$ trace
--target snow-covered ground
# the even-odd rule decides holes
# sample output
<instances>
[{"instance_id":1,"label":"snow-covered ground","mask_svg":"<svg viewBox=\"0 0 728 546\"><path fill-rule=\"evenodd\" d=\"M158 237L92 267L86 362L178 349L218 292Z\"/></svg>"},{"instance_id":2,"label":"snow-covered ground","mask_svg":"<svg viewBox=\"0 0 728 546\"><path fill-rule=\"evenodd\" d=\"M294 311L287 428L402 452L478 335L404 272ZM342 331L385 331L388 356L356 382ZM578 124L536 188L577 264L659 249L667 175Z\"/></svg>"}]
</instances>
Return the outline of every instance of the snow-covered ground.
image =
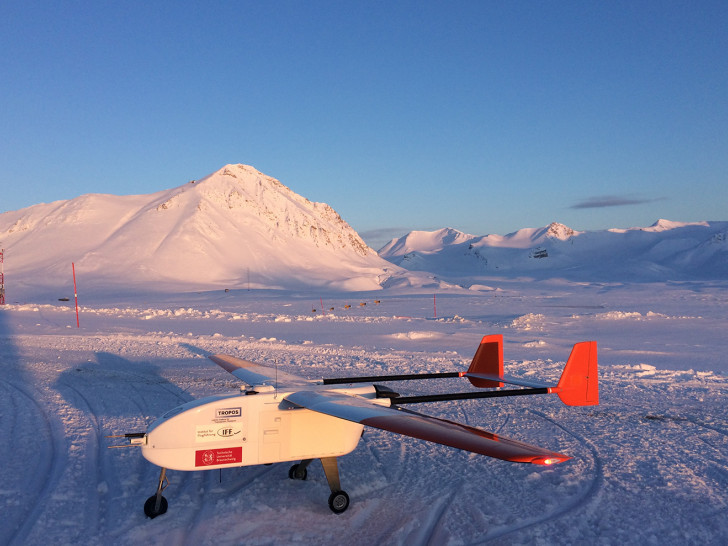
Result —
<instances>
[{"instance_id":1,"label":"snow-covered ground","mask_svg":"<svg viewBox=\"0 0 728 546\"><path fill-rule=\"evenodd\" d=\"M536 282L489 279L490 291L416 294L386 290L368 294L333 294L248 291L85 298L80 287L80 330L70 300L14 301L0 309L0 430L5 441L0 448L1 544L410 544L728 544L728 343L727 339L728 281L643 284ZM143 431L153 419L182 402L204 395L236 391L238 381L204 357L211 353L228 353L311 378L466 369L482 334L504 334L506 369L511 375L556 380L574 342L595 339L599 345L601 405L573 409L548 396L427 404L416 409L574 456L571 461L552 467L513 464L368 428L355 451L339 460L343 487L351 497L350 509L338 517L327 508L328 488L320 463L311 465L307 482L288 480L288 464L193 472L169 472L169 512L151 521L143 515L143 503L154 491L159 470L144 460L137 448L111 449L108 434ZM401 393L438 392L468 388L455 379L389 385Z\"/></svg>"}]
</instances>

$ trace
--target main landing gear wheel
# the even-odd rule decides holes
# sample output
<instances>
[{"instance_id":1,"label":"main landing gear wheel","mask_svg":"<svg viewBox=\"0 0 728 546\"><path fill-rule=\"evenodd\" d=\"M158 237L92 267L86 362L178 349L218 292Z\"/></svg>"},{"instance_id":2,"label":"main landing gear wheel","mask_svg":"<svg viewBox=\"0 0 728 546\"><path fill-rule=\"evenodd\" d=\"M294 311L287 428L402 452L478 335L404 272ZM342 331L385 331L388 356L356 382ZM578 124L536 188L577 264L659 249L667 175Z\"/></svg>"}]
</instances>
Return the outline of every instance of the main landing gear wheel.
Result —
<instances>
[{"instance_id":1,"label":"main landing gear wheel","mask_svg":"<svg viewBox=\"0 0 728 546\"><path fill-rule=\"evenodd\" d=\"M336 514L340 514L347 510L349 503L349 497L347 493L343 491L337 491L331 493L328 502L330 509Z\"/></svg>"},{"instance_id":2,"label":"main landing gear wheel","mask_svg":"<svg viewBox=\"0 0 728 546\"><path fill-rule=\"evenodd\" d=\"M300 464L294 464L289 470L288 474L290 479L297 480L306 480L307 476L307 471L306 467Z\"/></svg>"},{"instance_id":3,"label":"main landing gear wheel","mask_svg":"<svg viewBox=\"0 0 728 546\"><path fill-rule=\"evenodd\" d=\"M168 502L166 498L161 495L159 505L157 508L157 495L153 495L147 499L144 505L144 513L148 518L153 519L158 516L163 514L167 512L168 506Z\"/></svg>"}]
</instances>

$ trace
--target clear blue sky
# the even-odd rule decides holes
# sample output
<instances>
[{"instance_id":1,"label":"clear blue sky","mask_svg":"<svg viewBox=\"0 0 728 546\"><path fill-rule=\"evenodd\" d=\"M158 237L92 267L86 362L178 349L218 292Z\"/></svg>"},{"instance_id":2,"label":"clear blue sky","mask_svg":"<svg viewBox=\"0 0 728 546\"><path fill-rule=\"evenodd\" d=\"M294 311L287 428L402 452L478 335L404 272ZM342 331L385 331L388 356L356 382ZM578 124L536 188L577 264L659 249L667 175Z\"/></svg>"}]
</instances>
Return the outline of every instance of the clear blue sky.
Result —
<instances>
[{"instance_id":1,"label":"clear blue sky","mask_svg":"<svg viewBox=\"0 0 728 546\"><path fill-rule=\"evenodd\" d=\"M201 177L229 163L251 164L311 200L329 203L373 245L413 229L452 227L477 235L508 232L558 221L580 230L648 225L661 216L677 221L728 220L728 1L497 2L305 1L286 2L182 1L8 1L0 3L0 212L89 193L142 194L170 188Z\"/></svg>"}]
</instances>

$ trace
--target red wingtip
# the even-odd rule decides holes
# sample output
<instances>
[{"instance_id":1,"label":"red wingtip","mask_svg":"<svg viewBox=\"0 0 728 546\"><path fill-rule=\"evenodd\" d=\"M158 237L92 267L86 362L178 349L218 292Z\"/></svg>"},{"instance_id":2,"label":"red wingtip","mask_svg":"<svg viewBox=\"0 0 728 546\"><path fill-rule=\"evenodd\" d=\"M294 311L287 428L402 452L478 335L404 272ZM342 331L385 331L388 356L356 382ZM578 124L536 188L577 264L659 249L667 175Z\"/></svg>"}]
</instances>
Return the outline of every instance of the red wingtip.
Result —
<instances>
[{"instance_id":1,"label":"red wingtip","mask_svg":"<svg viewBox=\"0 0 728 546\"><path fill-rule=\"evenodd\" d=\"M470 365L467 373L471 373L503 377L503 338L502 334L495 334L493 335L487 335L483 337ZM503 383L479 378L467 377L474 387L481 388L489 388L502 387Z\"/></svg>"},{"instance_id":2,"label":"red wingtip","mask_svg":"<svg viewBox=\"0 0 728 546\"><path fill-rule=\"evenodd\" d=\"M565 456L561 456L559 457L543 457L534 459L530 462L536 464L547 466L560 463L567 461L571 459L571 457Z\"/></svg>"}]
</instances>

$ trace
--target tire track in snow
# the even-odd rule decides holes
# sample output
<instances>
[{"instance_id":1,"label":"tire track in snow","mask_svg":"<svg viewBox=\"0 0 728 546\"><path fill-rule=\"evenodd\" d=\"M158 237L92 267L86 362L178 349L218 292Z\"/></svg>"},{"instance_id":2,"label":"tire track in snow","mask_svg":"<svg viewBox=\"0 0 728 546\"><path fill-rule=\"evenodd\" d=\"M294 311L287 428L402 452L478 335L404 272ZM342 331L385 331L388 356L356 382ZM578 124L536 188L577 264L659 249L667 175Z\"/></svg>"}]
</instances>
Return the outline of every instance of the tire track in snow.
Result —
<instances>
[{"instance_id":1,"label":"tire track in snow","mask_svg":"<svg viewBox=\"0 0 728 546\"><path fill-rule=\"evenodd\" d=\"M721 447L703 437L698 436L698 440L711 448L715 453L716 451L718 455L709 459L714 463L720 465L722 471L728 472L728 469L726 465L726 455ZM728 433L722 429L712 425L689 419L686 421L700 428L706 429L726 438L728 438ZM707 454L703 452L703 457L708 458Z\"/></svg>"},{"instance_id":2,"label":"tire track in snow","mask_svg":"<svg viewBox=\"0 0 728 546\"><path fill-rule=\"evenodd\" d=\"M57 387L62 387L73 394L73 400L63 397L83 414L88 423L86 428L82 424L77 432L79 440L83 438L83 456L80 462L82 466L87 467L90 472L78 478L90 478L90 474L94 475L93 483L87 486L85 490L86 495L94 494L95 499L87 498L82 499L89 505L89 509L85 510L87 530L96 537L100 531L100 521L106 519L107 511L106 503L99 493L99 489L104 479L104 475L115 476L112 471L104 472L102 467L106 458L101 456L103 449L101 439L102 435L98 417L102 408L92 403L82 391L68 382L64 381L59 383ZM88 438L84 438L85 428L90 431Z\"/></svg>"},{"instance_id":3,"label":"tire track in snow","mask_svg":"<svg viewBox=\"0 0 728 546\"><path fill-rule=\"evenodd\" d=\"M24 544L41 514L45 510L46 502L61 479L67 458L65 450L65 436L62 425L52 420L38 399L24 389L15 384L8 381L3 381L12 391L18 393L20 399L25 401L26 405L35 409L35 413L40 416L39 420L43 425L43 436L45 448L33 454L33 474L38 477L33 481L29 480L21 482L30 486L27 491L27 498L18 502L27 506L20 511L25 515L16 522L15 529L7 538L7 544ZM19 416L25 413L16 409L15 414L15 423L20 422ZM27 464L26 468L30 473L30 468Z\"/></svg>"},{"instance_id":4,"label":"tire track in snow","mask_svg":"<svg viewBox=\"0 0 728 546\"><path fill-rule=\"evenodd\" d=\"M404 463L407 458L407 450L406 443L392 433L385 432L373 429L365 429L364 434L360 441L365 447L367 452L376 463L385 479L386 483L395 483L399 481L404 477L405 473ZM373 434L378 436L372 439ZM392 460L396 455L396 461ZM395 456L395 447L397 452Z\"/></svg>"},{"instance_id":5,"label":"tire track in snow","mask_svg":"<svg viewBox=\"0 0 728 546\"><path fill-rule=\"evenodd\" d=\"M114 368L105 371L112 372L116 376L127 376L133 379L127 380L131 383L137 382L146 385L158 385L162 390L171 395L177 405L190 401L193 397L188 394L186 390L172 384L171 381L152 372L148 374ZM171 409L175 406L171 406L165 409Z\"/></svg>"},{"instance_id":6,"label":"tire track in snow","mask_svg":"<svg viewBox=\"0 0 728 546\"><path fill-rule=\"evenodd\" d=\"M128 382L129 388L115 389L113 402L104 399L103 404L110 406L118 412L119 408L128 413L137 414L141 423L137 426L122 422L120 426L125 428L101 430L105 427L99 427L99 441L102 436L127 432L145 432L153 420L174 407L190 400L181 388L170 386L170 381L158 375L152 370L148 373L113 367L104 371L113 374L113 379ZM129 519L129 504L135 514L143 514L144 501L155 492L160 469L144 459L138 447L128 447L135 458L134 462L126 461L122 463L130 466L126 480L121 479L115 461L119 460L112 456L102 457L103 476L107 474L115 478L115 484L107 483L109 491L119 491L116 496L109 494L106 515L116 523L108 538L117 539L123 538L126 532L135 525L135 521ZM170 475L170 483L185 491L189 480L186 472L180 472L181 478L176 485L174 473ZM120 495L124 504L114 502ZM123 450L105 450L101 451L120 453ZM151 389L149 391L140 389L140 386ZM120 445L117 441L112 444Z\"/></svg>"},{"instance_id":7,"label":"tire track in snow","mask_svg":"<svg viewBox=\"0 0 728 546\"><path fill-rule=\"evenodd\" d=\"M462 480L459 480L450 490L449 494L445 497L439 498L427 519L427 524L419 535L420 540L412 541L416 543L438 546L443 543L447 538L447 533L442 530L445 520L445 515L449 510L453 500L460 492L463 484Z\"/></svg>"},{"instance_id":8,"label":"tire track in snow","mask_svg":"<svg viewBox=\"0 0 728 546\"><path fill-rule=\"evenodd\" d=\"M694 486L693 491L704 499L710 499L716 508L716 515L724 512L726 504L723 485L728 481L728 433L725 429L692 416L683 416L657 413L642 417L656 427L661 436L676 436L680 439L668 441L664 449L671 449L672 465L666 466L666 480L680 480L685 487Z\"/></svg>"},{"instance_id":9,"label":"tire track in snow","mask_svg":"<svg viewBox=\"0 0 728 546\"><path fill-rule=\"evenodd\" d=\"M165 412L194 398L187 392L189 385L185 387L185 376L181 376L183 380L174 372L170 378L161 376L156 368L145 370L120 369L127 361L111 359L100 363L102 369L91 367L84 370L98 373L95 378L109 379L106 384L112 383L116 386L111 397L100 401L101 407L108 415L115 415L115 421L121 419L114 430L102 430L102 426L97 426L100 441L102 435L127 432L143 432L155 420ZM122 482L119 472L112 464L102 462L103 474L108 473L116 479L116 484L107 483L109 490L120 490L121 503L109 504L120 496L109 496L105 514L114 521L113 531L106 535L112 539L122 538L134 525L134 521L129 519L129 509L135 514L141 514L145 499L154 494L160 469L147 461L139 453L135 453L136 462L125 460L122 464L129 466L128 479ZM205 499L194 502L200 488L200 479L195 472L169 472L168 476L170 481L170 490L165 494L170 504L170 512L174 511L175 497L186 496L186 503L192 502L196 510L186 508L185 521L202 521L199 514ZM130 425L127 419L118 415L120 411L124 413L137 414L142 422L137 425ZM102 458L113 460L114 456ZM97 414L96 410L92 407L92 413ZM205 485L204 490L212 489Z\"/></svg>"},{"instance_id":10,"label":"tire track in snow","mask_svg":"<svg viewBox=\"0 0 728 546\"><path fill-rule=\"evenodd\" d=\"M706 461L707 466L711 468L713 473L721 477L722 482L728 481L728 453L722 448L711 441L699 436L698 440L705 445L709 447L712 453L710 455L706 452L702 452L703 459ZM717 427L696 421L688 420L688 422L700 428L707 429L724 437L728 437L728 433ZM725 499L722 506L717 505L714 514L717 517L722 517L725 512Z\"/></svg>"},{"instance_id":11,"label":"tire track in snow","mask_svg":"<svg viewBox=\"0 0 728 546\"><path fill-rule=\"evenodd\" d=\"M130 502L141 514L146 491L140 492L138 503L130 499L135 497L136 490L128 491L128 484L124 483L118 465L128 468L128 472L123 475L145 481L151 465L144 460L140 453L136 453L138 460L122 460L120 450L108 450L106 444L119 442L109 442L103 437L109 434L127 432L127 428L112 431L108 423L104 424L107 419L114 423L126 413L137 414L143 419L161 412L151 407L139 386L150 386L156 391L157 385L161 386L161 395L156 398L157 405L172 406L181 398L179 392L165 386L166 381L153 374L149 375L118 369L113 365L99 369L95 367L76 368L74 372L59 379L55 385L62 397L82 415L74 419L69 432L76 443L81 444L76 466L83 468L84 475L79 477L87 485L82 503L89 508L83 511L85 522L85 536L90 539L106 534L109 539L121 538L129 527L128 514ZM155 479L149 478L149 489L153 491ZM168 404L160 400L171 397L172 401ZM130 446L128 450L138 450Z\"/></svg>"},{"instance_id":12,"label":"tire track in snow","mask_svg":"<svg viewBox=\"0 0 728 546\"><path fill-rule=\"evenodd\" d=\"M594 475L589 484L580 494L566 502L558 505L557 509L537 517L524 519L514 525L505 527L486 534L482 541L476 542L480 545L495 539L499 539L511 534L519 532L547 521L552 521L562 517L576 510L584 509L588 502L598 497L604 482L603 464L594 443L588 440L579 434L537 410L530 409L526 411L538 416L554 425L577 440L591 452L594 463Z\"/></svg>"},{"instance_id":13,"label":"tire track in snow","mask_svg":"<svg viewBox=\"0 0 728 546\"><path fill-rule=\"evenodd\" d=\"M272 472L281 470L284 464L274 464L269 466L264 464L263 468L246 467L236 467L221 469L224 471L252 471L251 475L247 475L243 478L235 479L231 486L226 486L220 483L219 470L188 472L182 472L189 475L185 481L192 483L184 488L196 487L196 499L194 510L184 520L189 521L183 543L192 546L207 543L207 528L205 523L218 513L216 504L219 499L233 496L244 497L247 489L258 482L267 478ZM200 482L205 483L201 490ZM170 500L170 510L172 510L172 501ZM258 498L254 494L251 498Z\"/></svg>"},{"instance_id":14,"label":"tire track in snow","mask_svg":"<svg viewBox=\"0 0 728 546\"><path fill-rule=\"evenodd\" d=\"M184 535L184 544L197 545L205 543L205 531L200 531L197 529L206 529L206 525L200 525L205 522L207 514L213 514L214 502L212 498L214 486L214 476L219 475L215 470L190 473L185 471L182 483L190 483L186 487L180 488L180 492L186 490L192 490L187 493L193 498L191 504L186 510L185 520L187 522L187 531ZM169 503L170 495L166 496ZM169 504L171 508L171 501Z\"/></svg>"}]
</instances>

